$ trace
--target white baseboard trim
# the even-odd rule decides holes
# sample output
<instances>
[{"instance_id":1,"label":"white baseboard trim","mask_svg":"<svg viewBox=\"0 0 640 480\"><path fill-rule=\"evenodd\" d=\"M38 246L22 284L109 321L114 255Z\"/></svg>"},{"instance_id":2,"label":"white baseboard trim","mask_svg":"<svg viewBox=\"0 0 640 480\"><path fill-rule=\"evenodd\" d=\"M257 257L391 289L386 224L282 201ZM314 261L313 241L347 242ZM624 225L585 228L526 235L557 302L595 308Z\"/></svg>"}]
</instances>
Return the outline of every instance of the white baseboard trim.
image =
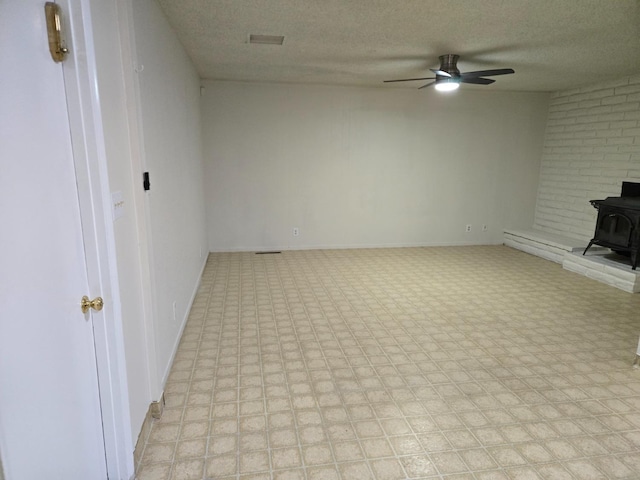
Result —
<instances>
[{"instance_id":1,"label":"white baseboard trim","mask_svg":"<svg viewBox=\"0 0 640 480\"><path fill-rule=\"evenodd\" d=\"M210 253L225 253L248 252L275 251L293 251L316 250L366 249L399 248L441 247L502 245L502 241L481 242L475 241L465 241L463 242L440 242L408 243L386 244L346 244L334 245L336 244L326 245L321 244L315 245L293 246L264 246L220 248L210 248Z\"/></svg>"},{"instance_id":2,"label":"white baseboard trim","mask_svg":"<svg viewBox=\"0 0 640 480\"><path fill-rule=\"evenodd\" d=\"M173 346L169 361L163 374L161 381L162 390L164 390L178 349L179 344L185 328L194 301L200 287L204 271L209 256L205 256L204 261L199 272L198 279L196 283L186 307L184 315Z\"/></svg>"}]
</instances>

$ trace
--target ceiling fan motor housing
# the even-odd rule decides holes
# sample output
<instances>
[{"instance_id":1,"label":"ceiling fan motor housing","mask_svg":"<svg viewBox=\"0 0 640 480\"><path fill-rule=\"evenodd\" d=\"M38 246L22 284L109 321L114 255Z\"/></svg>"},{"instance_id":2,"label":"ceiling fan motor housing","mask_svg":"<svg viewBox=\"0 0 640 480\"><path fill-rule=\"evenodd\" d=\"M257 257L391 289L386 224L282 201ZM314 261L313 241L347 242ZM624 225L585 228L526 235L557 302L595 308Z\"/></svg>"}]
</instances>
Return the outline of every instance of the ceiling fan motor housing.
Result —
<instances>
[{"instance_id":1,"label":"ceiling fan motor housing","mask_svg":"<svg viewBox=\"0 0 640 480\"><path fill-rule=\"evenodd\" d=\"M440 70L449 73L453 77L460 77L460 72L456 65L460 55L450 54L439 56L440 64Z\"/></svg>"}]
</instances>

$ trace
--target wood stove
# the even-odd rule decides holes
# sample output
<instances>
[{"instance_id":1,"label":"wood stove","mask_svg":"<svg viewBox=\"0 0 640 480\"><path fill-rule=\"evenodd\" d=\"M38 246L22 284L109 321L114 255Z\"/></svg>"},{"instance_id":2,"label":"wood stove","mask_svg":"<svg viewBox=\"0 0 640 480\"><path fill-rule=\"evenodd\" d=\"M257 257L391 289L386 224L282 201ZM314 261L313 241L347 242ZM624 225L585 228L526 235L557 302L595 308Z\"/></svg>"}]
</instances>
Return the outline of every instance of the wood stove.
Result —
<instances>
[{"instance_id":1,"label":"wood stove","mask_svg":"<svg viewBox=\"0 0 640 480\"><path fill-rule=\"evenodd\" d=\"M618 253L630 257L631 266L635 271L640 257L640 183L623 182L621 197L608 197L603 200L591 200L590 203L598 210L598 214L594 236L584 251L583 256L588 250L594 244L609 248Z\"/></svg>"}]
</instances>

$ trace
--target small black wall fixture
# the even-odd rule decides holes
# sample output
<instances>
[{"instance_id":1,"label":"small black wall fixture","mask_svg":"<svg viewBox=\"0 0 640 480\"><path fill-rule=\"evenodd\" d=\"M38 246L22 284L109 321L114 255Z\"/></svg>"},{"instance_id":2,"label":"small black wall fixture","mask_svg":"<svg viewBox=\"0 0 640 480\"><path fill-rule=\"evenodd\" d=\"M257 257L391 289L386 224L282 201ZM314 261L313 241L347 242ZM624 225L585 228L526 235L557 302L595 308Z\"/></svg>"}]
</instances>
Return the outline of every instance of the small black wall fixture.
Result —
<instances>
[{"instance_id":1,"label":"small black wall fixture","mask_svg":"<svg viewBox=\"0 0 640 480\"><path fill-rule=\"evenodd\" d=\"M150 189L150 181L149 172L144 172L143 175L143 186L145 191L151 190Z\"/></svg>"}]
</instances>

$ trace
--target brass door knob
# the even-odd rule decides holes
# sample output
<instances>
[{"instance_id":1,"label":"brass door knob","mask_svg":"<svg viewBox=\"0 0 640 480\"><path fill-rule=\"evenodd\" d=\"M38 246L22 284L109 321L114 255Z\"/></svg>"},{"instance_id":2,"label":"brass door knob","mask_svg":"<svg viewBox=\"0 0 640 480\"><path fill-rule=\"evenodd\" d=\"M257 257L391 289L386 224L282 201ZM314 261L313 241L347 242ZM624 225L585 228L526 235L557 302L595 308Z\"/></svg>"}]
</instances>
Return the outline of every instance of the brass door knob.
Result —
<instances>
[{"instance_id":1,"label":"brass door knob","mask_svg":"<svg viewBox=\"0 0 640 480\"><path fill-rule=\"evenodd\" d=\"M98 311L102 310L104 303L102 297L97 297L91 301L87 296L83 296L81 302L81 307L82 313L87 313L90 307L95 310Z\"/></svg>"}]
</instances>

